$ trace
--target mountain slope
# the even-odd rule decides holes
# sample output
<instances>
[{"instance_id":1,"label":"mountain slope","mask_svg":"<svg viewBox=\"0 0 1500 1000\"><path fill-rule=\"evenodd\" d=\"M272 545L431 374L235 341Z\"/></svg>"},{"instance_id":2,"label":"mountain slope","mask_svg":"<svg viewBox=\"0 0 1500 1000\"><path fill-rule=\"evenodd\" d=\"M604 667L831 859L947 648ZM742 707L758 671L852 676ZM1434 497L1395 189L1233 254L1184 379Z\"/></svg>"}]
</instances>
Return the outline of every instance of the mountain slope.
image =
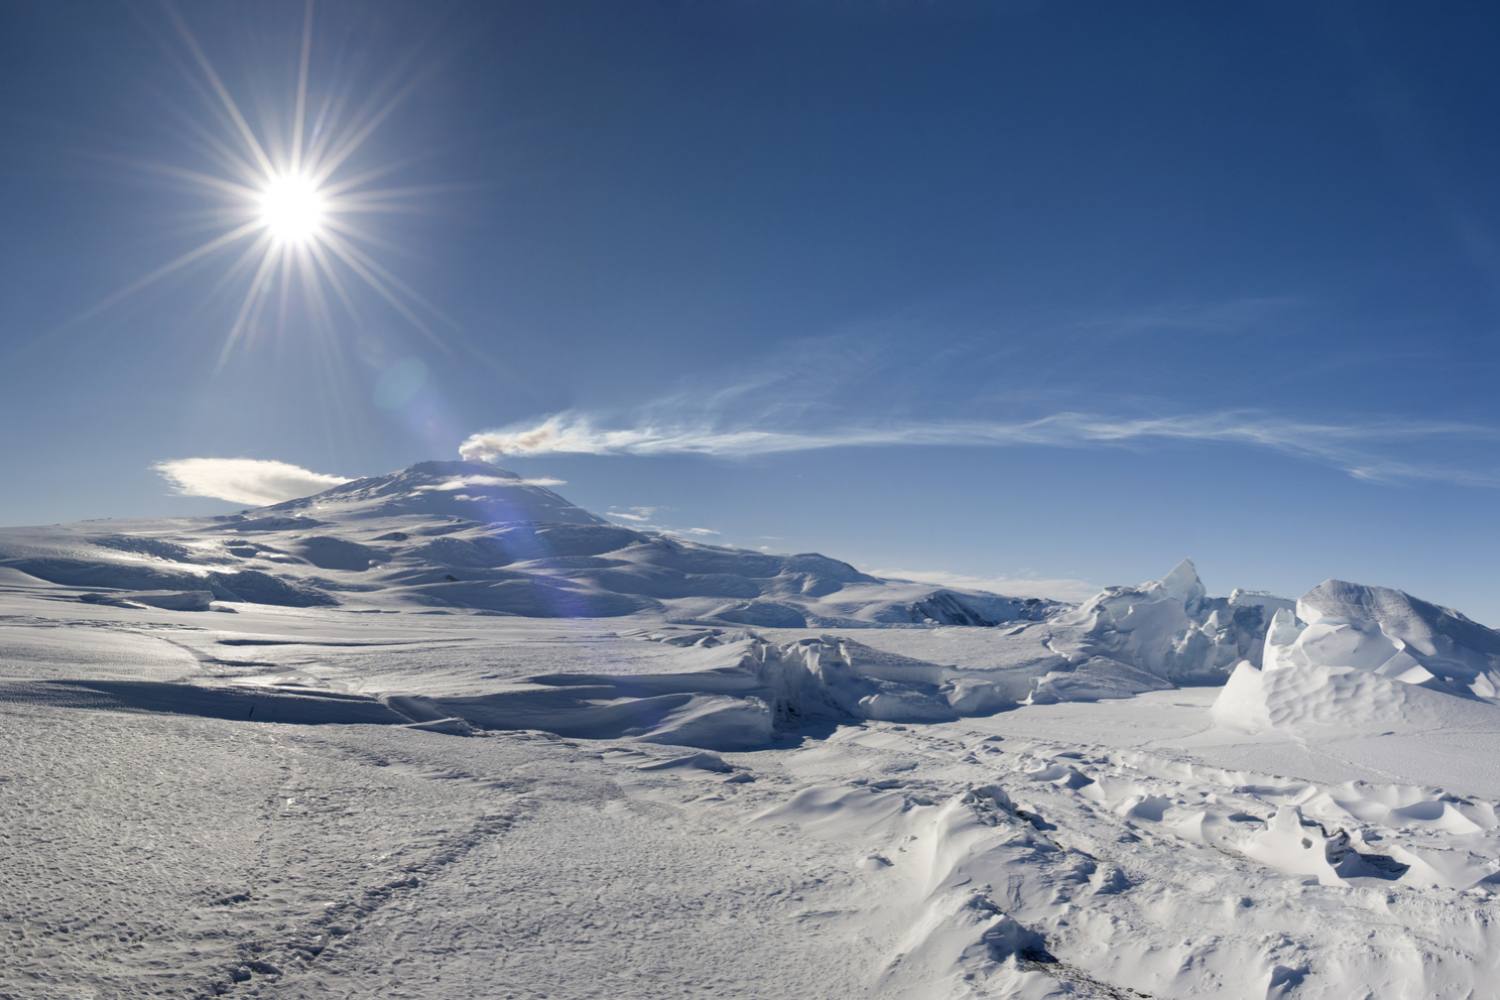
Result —
<instances>
[{"instance_id":1,"label":"mountain slope","mask_svg":"<svg viewBox=\"0 0 1500 1000\"><path fill-rule=\"evenodd\" d=\"M207 608L211 602L460 610L550 618L607 617L654 611L677 620L764 626L939 624L986 625L1043 618L1057 604L875 578L820 554L775 555L691 542L665 534L616 526L543 487L491 466L464 462L424 462L392 474L352 481L311 496L222 517L156 522L106 522L0 532L0 565L55 584L97 590L91 600Z\"/></svg>"}]
</instances>

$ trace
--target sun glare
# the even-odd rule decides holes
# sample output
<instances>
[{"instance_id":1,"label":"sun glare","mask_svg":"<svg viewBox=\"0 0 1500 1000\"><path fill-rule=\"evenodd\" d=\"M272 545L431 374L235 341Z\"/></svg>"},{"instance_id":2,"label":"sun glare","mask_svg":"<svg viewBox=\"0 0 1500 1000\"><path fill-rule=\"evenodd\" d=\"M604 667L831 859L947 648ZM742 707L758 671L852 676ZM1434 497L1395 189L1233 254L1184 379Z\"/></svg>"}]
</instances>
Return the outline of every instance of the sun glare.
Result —
<instances>
[{"instance_id":1,"label":"sun glare","mask_svg":"<svg viewBox=\"0 0 1500 1000\"><path fill-rule=\"evenodd\" d=\"M202 165L145 162L137 165L190 185L207 195L210 237L111 294L82 314L89 317L137 292L203 260L240 248L213 292L236 285L244 291L220 354L221 367L235 347L267 329L267 307L274 302L274 331L285 332L290 319L331 333L334 303L355 319L365 319L356 295L362 287L439 345L442 341L428 320L446 321L441 312L381 263L376 249L391 246L377 236L373 217L414 211L419 199L443 188L436 185L388 187L374 183L399 168L400 162L372 160L364 147L416 83L399 72L363 86L368 98L356 105L339 96L353 81L333 79L324 97L311 92L314 4L305 6L295 84L283 123L273 111L257 129L248 118L180 13L170 7L167 12L198 72L193 81L207 104L204 118L189 110L191 147L205 154ZM291 298L294 286L303 294L300 300Z\"/></svg>"},{"instance_id":2,"label":"sun glare","mask_svg":"<svg viewBox=\"0 0 1500 1000\"><path fill-rule=\"evenodd\" d=\"M259 196L260 222L273 239L284 244L302 244L317 237L321 233L325 211L325 200L312 178L294 174L285 174L271 178Z\"/></svg>"}]
</instances>

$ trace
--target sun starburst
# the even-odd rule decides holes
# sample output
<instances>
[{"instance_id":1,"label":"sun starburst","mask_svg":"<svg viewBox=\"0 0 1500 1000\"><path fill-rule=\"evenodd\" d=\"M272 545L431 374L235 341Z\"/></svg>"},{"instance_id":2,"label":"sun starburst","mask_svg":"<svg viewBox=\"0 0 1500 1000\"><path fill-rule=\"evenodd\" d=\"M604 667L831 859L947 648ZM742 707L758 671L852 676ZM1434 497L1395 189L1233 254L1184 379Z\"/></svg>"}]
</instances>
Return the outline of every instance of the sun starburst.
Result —
<instances>
[{"instance_id":1,"label":"sun starburst","mask_svg":"<svg viewBox=\"0 0 1500 1000\"><path fill-rule=\"evenodd\" d=\"M192 81L203 95L210 114L185 115L186 130L208 166L153 162L136 165L190 186L211 201L207 215L215 222L209 238L112 294L84 315L92 314L207 258L225 256L232 261L213 289L238 288L242 293L220 355L220 364L265 323L267 303L277 301L276 325L286 328L289 296L300 291L312 321L330 325L335 299L350 316L359 316L355 292L366 290L440 345L433 323L445 322L440 311L376 259L383 241L360 220L383 213L412 211L416 197L441 190L439 186L382 188L375 183L396 170L396 163L365 164L357 173L350 166L413 86L413 78L372 88L373 97L353 108L347 98L315 100L310 87L315 9L309 0L302 23L293 97L276 129L255 129L183 17L169 6L166 13L187 56Z\"/></svg>"}]
</instances>

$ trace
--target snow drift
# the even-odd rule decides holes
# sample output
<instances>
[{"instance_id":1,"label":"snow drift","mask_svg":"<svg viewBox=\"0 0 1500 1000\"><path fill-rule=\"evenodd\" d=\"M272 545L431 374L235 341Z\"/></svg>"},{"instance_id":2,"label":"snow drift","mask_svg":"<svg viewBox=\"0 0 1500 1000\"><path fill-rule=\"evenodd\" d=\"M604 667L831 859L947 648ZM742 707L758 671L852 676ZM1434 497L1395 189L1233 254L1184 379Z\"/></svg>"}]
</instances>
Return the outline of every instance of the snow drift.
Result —
<instances>
[{"instance_id":1,"label":"snow drift","mask_svg":"<svg viewBox=\"0 0 1500 1000\"><path fill-rule=\"evenodd\" d=\"M1294 611L1278 608L1267 632L1260 666L1246 660L1237 666L1213 708L1214 717L1223 724L1252 731L1281 727L1369 732L1391 729L1500 725L1500 632L1481 626L1455 611L1434 605L1393 589L1329 579L1300 598Z\"/></svg>"}]
</instances>

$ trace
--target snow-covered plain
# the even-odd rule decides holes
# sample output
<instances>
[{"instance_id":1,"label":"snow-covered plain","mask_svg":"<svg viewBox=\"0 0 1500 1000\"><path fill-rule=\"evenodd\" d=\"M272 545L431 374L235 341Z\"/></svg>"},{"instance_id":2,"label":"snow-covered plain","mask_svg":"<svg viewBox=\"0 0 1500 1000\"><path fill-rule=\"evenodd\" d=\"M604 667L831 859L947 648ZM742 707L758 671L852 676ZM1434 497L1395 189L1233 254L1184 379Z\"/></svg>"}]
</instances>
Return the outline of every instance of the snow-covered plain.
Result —
<instances>
[{"instance_id":1,"label":"snow-covered plain","mask_svg":"<svg viewBox=\"0 0 1500 1000\"><path fill-rule=\"evenodd\" d=\"M621 528L488 465L430 463L228 518L10 529L0 541L0 997L1254 997L1500 997L1500 633L1399 592L1330 580L1296 601L1242 591L1210 598L1190 562L1145 585L1111 588L1077 607L878 579L823 555L768 556Z\"/></svg>"}]
</instances>

